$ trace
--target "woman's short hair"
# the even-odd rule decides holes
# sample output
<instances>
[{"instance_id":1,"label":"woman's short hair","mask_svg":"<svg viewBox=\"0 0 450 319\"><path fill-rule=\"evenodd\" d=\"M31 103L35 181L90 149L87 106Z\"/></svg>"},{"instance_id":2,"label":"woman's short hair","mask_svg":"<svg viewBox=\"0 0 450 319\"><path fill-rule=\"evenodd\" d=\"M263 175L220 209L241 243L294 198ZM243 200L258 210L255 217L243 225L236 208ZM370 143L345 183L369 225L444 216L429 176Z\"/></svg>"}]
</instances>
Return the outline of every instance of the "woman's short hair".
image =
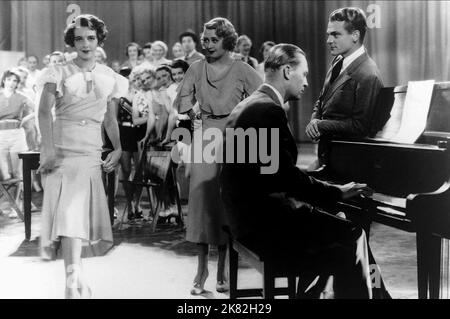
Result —
<instances>
[{"instance_id":1,"label":"woman's short hair","mask_svg":"<svg viewBox=\"0 0 450 319\"><path fill-rule=\"evenodd\" d=\"M38 63L39 61L39 57L38 56L34 54L31 54L26 57L27 60L32 57L34 57Z\"/></svg>"},{"instance_id":2,"label":"woman's short hair","mask_svg":"<svg viewBox=\"0 0 450 319\"><path fill-rule=\"evenodd\" d=\"M17 86L20 82L20 78L19 74L16 73L11 70L8 70L4 72L2 76L0 88L4 88L4 81L8 78L12 76L16 77L17 81Z\"/></svg>"},{"instance_id":3,"label":"woman's short hair","mask_svg":"<svg viewBox=\"0 0 450 319\"><path fill-rule=\"evenodd\" d=\"M171 67L172 69L181 68L185 74L189 67L189 65L186 61L179 59L177 59L172 62Z\"/></svg>"},{"instance_id":4,"label":"woman's short hair","mask_svg":"<svg viewBox=\"0 0 450 319\"><path fill-rule=\"evenodd\" d=\"M17 66L10 70L11 71L14 73L19 72L25 73L25 74L29 75L29 70L26 68L22 66Z\"/></svg>"},{"instance_id":5,"label":"woman's short hair","mask_svg":"<svg viewBox=\"0 0 450 319\"><path fill-rule=\"evenodd\" d=\"M64 53L60 51L56 51L52 52L49 56L49 57L54 56L62 56L64 59Z\"/></svg>"},{"instance_id":6,"label":"woman's short hair","mask_svg":"<svg viewBox=\"0 0 450 319\"><path fill-rule=\"evenodd\" d=\"M156 69L156 72L161 71L166 71L169 75L171 80L174 81L172 75L171 71L171 67L167 65L164 64L160 66Z\"/></svg>"},{"instance_id":7,"label":"woman's short hair","mask_svg":"<svg viewBox=\"0 0 450 319\"><path fill-rule=\"evenodd\" d=\"M27 57L23 57L19 59L17 65L19 65L23 62L27 63Z\"/></svg>"},{"instance_id":8,"label":"woman's short hair","mask_svg":"<svg viewBox=\"0 0 450 319\"><path fill-rule=\"evenodd\" d=\"M222 45L224 50L233 51L236 46L238 36L232 23L228 19L220 17L216 17L204 24L204 29L215 30L217 36L223 39ZM204 31L203 31L202 36L203 40L203 35Z\"/></svg>"},{"instance_id":9,"label":"woman's short hair","mask_svg":"<svg viewBox=\"0 0 450 319\"><path fill-rule=\"evenodd\" d=\"M55 51L53 52L49 55L51 59L52 56L56 56L61 58L62 59L62 63L66 63L67 61L66 62L66 57L64 53L60 51Z\"/></svg>"},{"instance_id":10,"label":"woman's short hair","mask_svg":"<svg viewBox=\"0 0 450 319\"><path fill-rule=\"evenodd\" d=\"M238 47L243 43L241 42L247 41L251 44L249 45L252 46L252 42L250 38L246 35L242 35L238 37L236 47Z\"/></svg>"},{"instance_id":11,"label":"woman's short hair","mask_svg":"<svg viewBox=\"0 0 450 319\"><path fill-rule=\"evenodd\" d=\"M266 41L261 45L260 50L260 54L264 54L263 53L266 47L272 47L276 45L275 42L271 41Z\"/></svg>"},{"instance_id":12,"label":"woman's short hair","mask_svg":"<svg viewBox=\"0 0 450 319\"><path fill-rule=\"evenodd\" d=\"M107 56L105 50L103 48L99 47L98 48L97 46L96 51L100 52L101 56L102 56L102 60L105 61L107 60Z\"/></svg>"},{"instance_id":13,"label":"woman's short hair","mask_svg":"<svg viewBox=\"0 0 450 319\"><path fill-rule=\"evenodd\" d=\"M140 79L143 74L148 74L152 77L156 79L156 71L153 67L149 66L146 66L140 65L133 68L129 76L129 81L131 86L132 84L136 89L141 89L141 83Z\"/></svg>"},{"instance_id":14,"label":"woman's short hair","mask_svg":"<svg viewBox=\"0 0 450 319\"><path fill-rule=\"evenodd\" d=\"M152 45L152 42L147 42L147 44L146 42L142 48L143 49L151 49Z\"/></svg>"},{"instance_id":15,"label":"woman's short hair","mask_svg":"<svg viewBox=\"0 0 450 319\"><path fill-rule=\"evenodd\" d=\"M104 22L99 18L94 15L88 14L83 14L74 18L70 24L66 28L64 32L64 39L65 43L71 47L74 47L75 29L77 27L86 27L92 30L95 30L97 35L98 43L99 46L102 46L107 36L108 31Z\"/></svg>"},{"instance_id":16,"label":"woman's short hair","mask_svg":"<svg viewBox=\"0 0 450 319\"><path fill-rule=\"evenodd\" d=\"M165 42L164 42L160 40L157 40L152 43L152 48L156 46L160 46L163 50L164 52L163 57L165 57L167 55L168 51L168 47Z\"/></svg>"},{"instance_id":17,"label":"woman's short hair","mask_svg":"<svg viewBox=\"0 0 450 319\"><path fill-rule=\"evenodd\" d=\"M134 42L131 42L126 45L126 49L125 54L127 58L129 57L128 52L129 47L136 47L138 52L138 56L142 55L142 49L140 45L138 43Z\"/></svg>"}]
</instances>

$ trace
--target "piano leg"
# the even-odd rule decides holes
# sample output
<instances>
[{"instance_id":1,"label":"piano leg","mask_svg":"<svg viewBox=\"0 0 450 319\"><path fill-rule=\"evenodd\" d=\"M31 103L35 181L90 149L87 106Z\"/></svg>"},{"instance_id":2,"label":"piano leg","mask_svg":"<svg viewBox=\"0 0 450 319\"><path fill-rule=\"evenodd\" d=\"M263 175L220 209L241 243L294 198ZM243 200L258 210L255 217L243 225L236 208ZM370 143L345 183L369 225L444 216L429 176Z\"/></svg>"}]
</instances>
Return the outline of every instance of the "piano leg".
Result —
<instances>
[{"instance_id":1,"label":"piano leg","mask_svg":"<svg viewBox=\"0 0 450 319\"><path fill-rule=\"evenodd\" d=\"M429 269L429 281L430 299L440 299L440 278L441 256L441 238L437 236L430 235L429 260L430 260Z\"/></svg>"},{"instance_id":2,"label":"piano leg","mask_svg":"<svg viewBox=\"0 0 450 319\"><path fill-rule=\"evenodd\" d=\"M433 235L425 231L417 231L417 259L418 281L418 291L419 299L427 299L429 290L429 299L440 299L440 278L441 256L441 238Z\"/></svg>"},{"instance_id":3,"label":"piano leg","mask_svg":"<svg viewBox=\"0 0 450 319\"><path fill-rule=\"evenodd\" d=\"M416 238L417 260L418 287L418 299L428 299L428 261L427 250L428 246L427 243L428 235L424 232L417 231Z\"/></svg>"}]
</instances>

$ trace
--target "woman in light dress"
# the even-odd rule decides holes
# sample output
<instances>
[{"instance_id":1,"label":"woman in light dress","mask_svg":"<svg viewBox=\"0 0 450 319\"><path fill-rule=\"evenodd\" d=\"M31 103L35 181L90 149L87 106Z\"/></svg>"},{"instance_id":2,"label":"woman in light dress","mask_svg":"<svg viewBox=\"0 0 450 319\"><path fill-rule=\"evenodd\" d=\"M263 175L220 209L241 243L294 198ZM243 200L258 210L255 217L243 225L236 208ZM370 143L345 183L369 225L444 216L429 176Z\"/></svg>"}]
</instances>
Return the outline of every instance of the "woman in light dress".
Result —
<instances>
[{"instance_id":1,"label":"woman in light dress","mask_svg":"<svg viewBox=\"0 0 450 319\"><path fill-rule=\"evenodd\" d=\"M106 196L102 181L102 169L108 173L114 170L121 156L119 133L115 112L117 99L127 93L128 81L104 65L95 62L96 47L103 44L107 34L105 23L96 16L86 14L76 17L66 29L64 35L65 43L74 48L78 57L64 65L55 65L45 70L37 82L43 87L39 108L39 122L42 139L40 165L39 170L43 176L44 197L42 211L41 250L43 258L54 259L61 252L64 259L66 279L65 298L90 298L91 292L82 271L82 252L87 244L94 255L104 254L113 244L113 240ZM102 121L114 148L104 161L101 160L102 146L101 126ZM55 105L55 120L52 120L51 109Z\"/></svg>"},{"instance_id":2,"label":"woman in light dress","mask_svg":"<svg viewBox=\"0 0 450 319\"><path fill-rule=\"evenodd\" d=\"M157 68L162 65L169 65L173 62L172 61L167 59L166 57L168 52L168 48L166 44L162 41L158 40L152 43L151 48L151 53L153 60L151 63L154 68Z\"/></svg>"},{"instance_id":3,"label":"woman in light dress","mask_svg":"<svg viewBox=\"0 0 450 319\"><path fill-rule=\"evenodd\" d=\"M142 56L142 49L140 45L134 42L131 42L127 44L125 53L127 58L127 59L121 66L121 68L127 68L125 67L132 69L141 63L142 62L138 59Z\"/></svg>"},{"instance_id":4,"label":"woman in light dress","mask_svg":"<svg viewBox=\"0 0 450 319\"><path fill-rule=\"evenodd\" d=\"M17 154L28 150L26 135L24 128L34 116L34 106L30 99L18 92L18 87L21 80L19 74L8 69L3 75L1 80L0 101L0 181L12 179L17 179L22 180L22 164ZM16 205L20 207L19 198L24 186L20 182L16 190ZM10 218L17 218L17 207L13 207L9 215Z\"/></svg>"},{"instance_id":5,"label":"woman in light dress","mask_svg":"<svg viewBox=\"0 0 450 319\"><path fill-rule=\"evenodd\" d=\"M183 50L182 46L180 42L176 42L172 47L172 54L174 58L174 60L179 59L183 59L185 56L185 54Z\"/></svg>"}]
</instances>

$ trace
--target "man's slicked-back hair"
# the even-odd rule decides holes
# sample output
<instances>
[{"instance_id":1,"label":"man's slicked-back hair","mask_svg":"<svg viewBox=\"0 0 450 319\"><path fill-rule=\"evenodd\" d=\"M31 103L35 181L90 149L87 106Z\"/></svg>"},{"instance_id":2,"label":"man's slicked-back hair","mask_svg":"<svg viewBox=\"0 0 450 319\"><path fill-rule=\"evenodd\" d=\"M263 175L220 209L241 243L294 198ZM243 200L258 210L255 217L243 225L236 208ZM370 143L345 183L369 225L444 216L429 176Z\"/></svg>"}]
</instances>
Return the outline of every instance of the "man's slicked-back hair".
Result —
<instances>
[{"instance_id":1,"label":"man's slicked-back hair","mask_svg":"<svg viewBox=\"0 0 450 319\"><path fill-rule=\"evenodd\" d=\"M195 32L193 30L189 29L179 35L179 42L182 43L183 38L186 37L191 37L193 41L196 44L198 44L199 40L199 38Z\"/></svg>"},{"instance_id":2,"label":"man's slicked-back hair","mask_svg":"<svg viewBox=\"0 0 450 319\"><path fill-rule=\"evenodd\" d=\"M282 66L288 64L294 68L296 68L300 63L299 55L302 55L306 57L304 51L297 46L292 44L281 43L274 46L269 50L269 54L267 59L264 64L264 70L277 70Z\"/></svg>"},{"instance_id":3,"label":"man's slicked-back hair","mask_svg":"<svg viewBox=\"0 0 450 319\"><path fill-rule=\"evenodd\" d=\"M238 36L232 23L228 19L220 17L216 17L204 24L204 29L215 30L217 37L223 38L222 44L224 50L233 51L236 45L237 40ZM202 37L203 39L203 32Z\"/></svg>"},{"instance_id":4,"label":"man's slicked-back hair","mask_svg":"<svg viewBox=\"0 0 450 319\"><path fill-rule=\"evenodd\" d=\"M341 22L345 22L344 26L347 32L351 33L355 31L359 31L360 35L359 41L362 45L367 31L367 27L366 16L363 10L359 8L355 7L344 7L346 8L341 8L334 11L330 14L329 19L330 22L338 21Z\"/></svg>"}]
</instances>

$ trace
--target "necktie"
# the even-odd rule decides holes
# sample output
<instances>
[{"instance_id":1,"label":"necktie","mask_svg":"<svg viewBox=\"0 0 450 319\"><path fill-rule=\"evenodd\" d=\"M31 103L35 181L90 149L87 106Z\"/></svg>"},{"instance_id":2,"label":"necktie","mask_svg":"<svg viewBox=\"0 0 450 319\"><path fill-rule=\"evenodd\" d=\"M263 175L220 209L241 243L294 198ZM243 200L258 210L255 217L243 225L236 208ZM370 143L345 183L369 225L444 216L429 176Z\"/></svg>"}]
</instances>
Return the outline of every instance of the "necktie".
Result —
<instances>
[{"instance_id":1,"label":"necktie","mask_svg":"<svg viewBox=\"0 0 450 319\"><path fill-rule=\"evenodd\" d=\"M332 72L330 80L330 84L332 84L338 76L339 75L343 65L343 62L344 58L341 58L333 67Z\"/></svg>"}]
</instances>

